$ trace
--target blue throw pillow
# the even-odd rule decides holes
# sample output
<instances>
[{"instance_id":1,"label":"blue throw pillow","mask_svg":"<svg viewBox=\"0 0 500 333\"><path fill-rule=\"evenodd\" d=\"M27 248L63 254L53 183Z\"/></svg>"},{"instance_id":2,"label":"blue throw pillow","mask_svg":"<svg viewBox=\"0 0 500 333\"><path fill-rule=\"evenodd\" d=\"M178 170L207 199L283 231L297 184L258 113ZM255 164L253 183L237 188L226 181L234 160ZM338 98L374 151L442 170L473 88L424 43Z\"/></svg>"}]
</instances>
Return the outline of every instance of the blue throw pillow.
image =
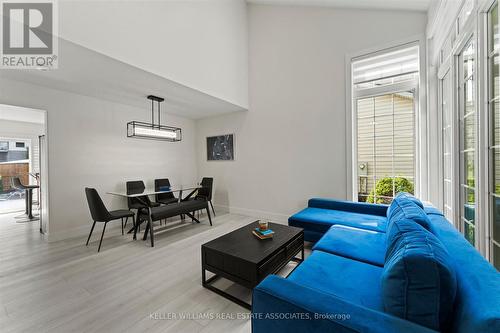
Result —
<instances>
[{"instance_id":1,"label":"blue throw pillow","mask_svg":"<svg viewBox=\"0 0 500 333\"><path fill-rule=\"evenodd\" d=\"M392 249L387 254L381 281L382 287L382 298L385 311L388 313L438 331L447 331L450 326L457 286L456 278L452 260L441 242L431 233L411 221L401 220L396 225L399 229L399 235L393 239Z\"/></svg>"}]
</instances>

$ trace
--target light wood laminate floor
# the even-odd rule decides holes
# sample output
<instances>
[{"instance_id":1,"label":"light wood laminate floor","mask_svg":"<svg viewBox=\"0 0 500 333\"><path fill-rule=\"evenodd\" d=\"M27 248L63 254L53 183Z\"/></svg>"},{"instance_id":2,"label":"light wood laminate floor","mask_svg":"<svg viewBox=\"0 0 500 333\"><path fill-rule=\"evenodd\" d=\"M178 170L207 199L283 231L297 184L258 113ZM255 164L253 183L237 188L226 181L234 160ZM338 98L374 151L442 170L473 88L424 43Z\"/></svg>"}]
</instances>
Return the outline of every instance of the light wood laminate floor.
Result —
<instances>
[{"instance_id":1,"label":"light wood laminate floor","mask_svg":"<svg viewBox=\"0 0 500 333\"><path fill-rule=\"evenodd\" d=\"M201 244L254 221L255 218L231 214L217 216L214 220L214 226L210 228L205 214L201 218L201 224L171 222L173 228L155 237L155 248L149 247L149 242L133 241L130 235L121 236L119 228L107 228L101 251L97 253L98 240L102 229L102 224L96 225L91 243L85 247L86 237L51 243L44 241L38 230L38 223L16 223L12 215L0 215L0 331L5 332L219 332L251 332L250 319L221 320L209 318L218 314L229 316L249 313L249 311L202 287L201 282ZM216 285L250 301L251 291L222 279ZM285 274L294 267L292 263L279 274ZM181 319L188 315L190 319Z\"/></svg>"}]
</instances>

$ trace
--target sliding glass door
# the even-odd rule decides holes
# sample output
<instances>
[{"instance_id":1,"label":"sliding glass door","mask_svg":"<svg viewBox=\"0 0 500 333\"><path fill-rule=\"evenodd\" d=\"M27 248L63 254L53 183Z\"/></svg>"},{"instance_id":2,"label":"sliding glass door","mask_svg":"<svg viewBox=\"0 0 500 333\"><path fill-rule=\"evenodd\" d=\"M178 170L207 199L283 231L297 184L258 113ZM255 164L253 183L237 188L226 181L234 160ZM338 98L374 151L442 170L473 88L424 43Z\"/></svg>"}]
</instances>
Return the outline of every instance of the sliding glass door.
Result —
<instances>
[{"instance_id":1,"label":"sliding glass door","mask_svg":"<svg viewBox=\"0 0 500 333\"><path fill-rule=\"evenodd\" d=\"M476 160L477 156L476 151L477 138L476 125L477 120L475 84L475 48L472 38L465 46L459 56L458 76L459 80L460 133L460 221L460 227L465 237L472 245L476 246L476 197L477 193L476 180L477 165Z\"/></svg>"}]
</instances>

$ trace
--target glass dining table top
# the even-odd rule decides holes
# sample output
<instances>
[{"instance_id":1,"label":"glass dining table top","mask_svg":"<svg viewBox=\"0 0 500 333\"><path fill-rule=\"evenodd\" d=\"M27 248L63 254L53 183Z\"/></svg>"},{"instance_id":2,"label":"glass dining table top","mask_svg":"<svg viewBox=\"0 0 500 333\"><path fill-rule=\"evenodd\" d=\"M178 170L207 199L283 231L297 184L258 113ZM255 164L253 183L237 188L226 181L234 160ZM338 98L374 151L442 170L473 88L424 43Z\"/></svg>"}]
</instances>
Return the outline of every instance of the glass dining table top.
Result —
<instances>
[{"instance_id":1,"label":"glass dining table top","mask_svg":"<svg viewBox=\"0 0 500 333\"><path fill-rule=\"evenodd\" d=\"M186 185L179 185L160 187L158 190L153 187L146 187L145 189L132 191L127 192L127 190L117 191L111 191L107 192L107 194L130 198L143 196L148 195L153 195L165 193L170 193L188 191L193 191L197 189L202 188L202 186L198 184L190 184Z\"/></svg>"}]
</instances>

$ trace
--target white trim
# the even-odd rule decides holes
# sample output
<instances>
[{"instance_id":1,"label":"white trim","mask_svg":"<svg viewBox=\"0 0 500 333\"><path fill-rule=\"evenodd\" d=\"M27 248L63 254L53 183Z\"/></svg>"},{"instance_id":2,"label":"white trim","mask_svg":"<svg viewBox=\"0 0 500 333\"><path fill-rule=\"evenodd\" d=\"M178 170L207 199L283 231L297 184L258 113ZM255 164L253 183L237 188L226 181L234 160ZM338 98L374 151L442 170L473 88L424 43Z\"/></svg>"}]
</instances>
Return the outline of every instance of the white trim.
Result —
<instances>
[{"instance_id":1,"label":"white trim","mask_svg":"<svg viewBox=\"0 0 500 333\"><path fill-rule=\"evenodd\" d=\"M408 80L410 81L405 81L373 88L359 89L352 91L352 98L355 99L370 97L377 96L389 93L393 93L404 92L417 89L418 87L418 80Z\"/></svg>"},{"instance_id":2,"label":"white trim","mask_svg":"<svg viewBox=\"0 0 500 333\"><path fill-rule=\"evenodd\" d=\"M489 93L488 70L489 66L488 59L488 12L478 12L476 31L477 49L476 53L477 57L476 66L476 91L477 99L476 106L478 114L476 120L477 142L477 177L476 181L477 191L477 204L476 237L479 250L483 256L489 259L488 229L490 215L489 206L490 199L488 195L489 189L489 165L490 161L489 156L489 104L488 99Z\"/></svg>"},{"instance_id":3,"label":"white trim","mask_svg":"<svg viewBox=\"0 0 500 333\"><path fill-rule=\"evenodd\" d=\"M39 163L43 164L40 169L40 177L42 181L40 191L40 195L43 199L42 204L42 221L45 227L45 234L48 234L50 225L49 211L50 207L49 174L49 155L48 141L49 137L48 132L49 125L48 118L48 110L40 109L36 107L22 105L12 104L7 101L5 102L0 99L0 104L16 107L21 109L26 108L37 111L43 113L44 120L43 125L42 123L45 139L45 147L44 147L46 151L42 151L42 147L39 147ZM48 239L47 235L43 239ZM31 161L30 163L30 172L31 170ZM33 146L33 142L31 142L31 146ZM30 155L30 161L32 158ZM39 224L41 222L35 222Z\"/></svg>"}]
</instances>

